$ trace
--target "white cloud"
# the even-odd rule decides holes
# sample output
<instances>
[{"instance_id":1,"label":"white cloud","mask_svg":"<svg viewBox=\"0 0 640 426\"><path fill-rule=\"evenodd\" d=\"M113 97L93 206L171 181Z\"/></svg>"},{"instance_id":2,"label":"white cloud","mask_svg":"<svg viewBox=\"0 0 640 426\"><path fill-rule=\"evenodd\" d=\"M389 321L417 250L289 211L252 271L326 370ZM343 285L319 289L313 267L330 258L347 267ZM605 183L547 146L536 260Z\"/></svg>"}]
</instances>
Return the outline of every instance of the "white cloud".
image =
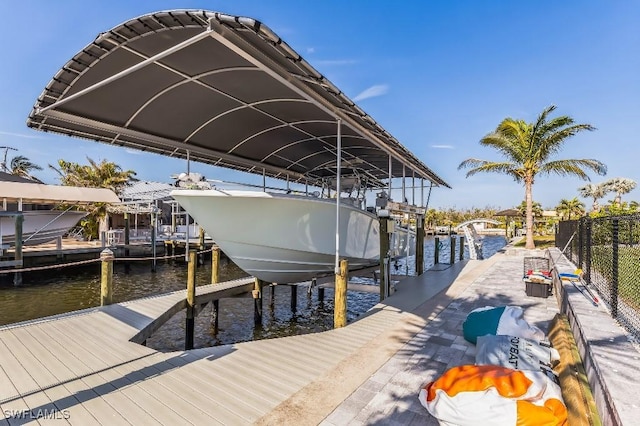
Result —
<instances>
[{"instance_id":1,"label":"white cloud","mask_svg":"<svg viewBox=\"0 0 640 426\"><path fill-rule=\"evenodd\" d=\"M308 47L306 50L307 53L311 54L315 52L315 48L313 47Z\"/></svg>"},{"instance_id":2,"label":"white cloud","mask_svg":"<svg viewBox=\"0 0 640 426\"><path fill-rule=\"evenodd\" d=\"M454 146L452 145L431 145L431 148L440 149L454 149Z\"/></svg>"},{"instance_id":3,"label":"white cloud","mask_svg":"<svg viewBox=\"0 0 640 426\"><path fill-rule=\"evenodd\" d=\"M355 102L374 97L382 96L388 92L388 85L375 85L366 89L356 96L353 100Z\"/></svg>"},{"instance_id":4,"label":"white cloud","mask_svg":"<svg viewBox=\"0 0 640 426\"><path fill-rule=\"evenodd\" d=\"M128 148L124 150L129 154L137 155L141 155L145 153L144 152L140 150L130 149Z\"/></svg>"}]
</instances>

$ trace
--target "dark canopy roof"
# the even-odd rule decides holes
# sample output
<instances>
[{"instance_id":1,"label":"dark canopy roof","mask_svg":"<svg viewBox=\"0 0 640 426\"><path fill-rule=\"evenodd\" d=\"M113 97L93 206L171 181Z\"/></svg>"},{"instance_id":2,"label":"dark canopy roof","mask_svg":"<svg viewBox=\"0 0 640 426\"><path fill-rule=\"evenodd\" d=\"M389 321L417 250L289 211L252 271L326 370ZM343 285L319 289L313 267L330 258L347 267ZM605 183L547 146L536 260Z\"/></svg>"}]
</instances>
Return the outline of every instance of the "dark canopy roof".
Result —
<instances>
[{"instance_id":1,"label":"dark canopy roof","mask_svg":"<svg viewBox=\"0 0 640 426\"><path fill-rule=\"evenodd\" d=\"M449 186L267 27L256 20L212 12L183 10L153 13L133 19L102 34L71 59L53 78L37 101L27 121L29 127L177 157L186 158L188 149L191 159L218 166L271 176L316 184L336 174L337 119L341 120L342 173L354 171L376 184L389 177L389 156L393 177L412 176L429 180L436 186Z\"/></svg>"}]
</instances>

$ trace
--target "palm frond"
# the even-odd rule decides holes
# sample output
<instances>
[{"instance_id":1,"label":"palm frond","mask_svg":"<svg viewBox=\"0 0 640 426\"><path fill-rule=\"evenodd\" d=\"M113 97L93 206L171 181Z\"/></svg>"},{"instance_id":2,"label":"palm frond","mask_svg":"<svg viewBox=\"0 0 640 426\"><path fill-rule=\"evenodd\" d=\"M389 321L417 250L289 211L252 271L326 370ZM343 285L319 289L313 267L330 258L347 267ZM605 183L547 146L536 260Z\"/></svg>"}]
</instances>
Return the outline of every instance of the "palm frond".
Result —
<instances>
[{"instance_id":1,"label":"palm frond","mask_svg":"<svg viewBox=\"0 0 640 426\"><path fill-rule=\"evenodd\" d=\"M574 175L584 180L591 180L584 170L585 169L589 169L601 175L606 174L606 165L599 161L594 159L570 159L566 160L560 160L548 162L542 165L539 170L539 174L556 174L562 176Z\"/></svg>"}]
</instances>

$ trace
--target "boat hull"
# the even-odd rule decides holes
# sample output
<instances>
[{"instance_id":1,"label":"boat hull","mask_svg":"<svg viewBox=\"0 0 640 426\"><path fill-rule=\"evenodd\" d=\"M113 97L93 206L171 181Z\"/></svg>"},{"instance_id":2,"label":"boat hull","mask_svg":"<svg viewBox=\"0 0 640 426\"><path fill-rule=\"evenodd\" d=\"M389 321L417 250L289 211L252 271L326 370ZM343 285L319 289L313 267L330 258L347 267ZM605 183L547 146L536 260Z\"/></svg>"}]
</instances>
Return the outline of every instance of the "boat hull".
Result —
<instances>
[{"instance_id":1,"label":"boat hull","mask_svg":"<svg viewBox=\"0 0 640 426\"><path fill-rule=\"evenodd\" d=\"M267 282L288 283L307 281L314 277L335 273L335 200L267 193L254 191L182 190L176 190L171 194L206 231L231 260L249 274ZM349 261L350 269L360 268L377 264L379 260L380 250L379 223L375 215L341 202L340 221L340 257Z\"/></svg>"},{"instance_id":2,"label":"boat hull","mask_svg":"<svg viewBox=\"0 0 640 426\"><path fill-rule=\"evenodd\" d=\"M64 235L82 219L88 213L76 211L36 210L22 212L23 216L22 237L23 245L36 245L50 242ZM4 216L0 216L0 242L4 245L15 246L15 218L9 215Z\"/></svg>"}]
</instances>

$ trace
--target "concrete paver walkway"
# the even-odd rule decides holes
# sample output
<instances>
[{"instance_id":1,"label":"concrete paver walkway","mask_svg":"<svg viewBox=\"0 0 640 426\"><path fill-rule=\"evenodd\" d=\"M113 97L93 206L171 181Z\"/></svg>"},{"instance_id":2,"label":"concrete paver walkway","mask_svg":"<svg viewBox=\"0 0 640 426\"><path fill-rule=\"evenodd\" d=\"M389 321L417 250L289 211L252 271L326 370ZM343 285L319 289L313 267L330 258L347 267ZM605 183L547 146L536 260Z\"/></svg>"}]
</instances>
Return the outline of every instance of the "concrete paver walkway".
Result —
<instances>
[{"instance_id":1,"label":"concrete paver walkway","mask_svg":"<svg viewBox=\"0 0 640 426\"><path fill-rule=\"evenodd\" d=\"M516 305L524 308L526 320L546 331L551 320L558 311L557 303L554 297L540 298L527 296L522 278L523 257L498 254L486 261L482 268L477 268L467 277L462 276L445 291L428 301L414 312L418 316L427 315L428 323L374 374L343 402L324 420L323 425L362 425L366 424L405 425L417 424L424 425L437 425L438 423L418 401L418 390L427 383L436 379L446 370L455 366L475 362L475 347L462 338L462 324L470 311L478 307L489 306Z\"/></svg>"}]
</instances>

